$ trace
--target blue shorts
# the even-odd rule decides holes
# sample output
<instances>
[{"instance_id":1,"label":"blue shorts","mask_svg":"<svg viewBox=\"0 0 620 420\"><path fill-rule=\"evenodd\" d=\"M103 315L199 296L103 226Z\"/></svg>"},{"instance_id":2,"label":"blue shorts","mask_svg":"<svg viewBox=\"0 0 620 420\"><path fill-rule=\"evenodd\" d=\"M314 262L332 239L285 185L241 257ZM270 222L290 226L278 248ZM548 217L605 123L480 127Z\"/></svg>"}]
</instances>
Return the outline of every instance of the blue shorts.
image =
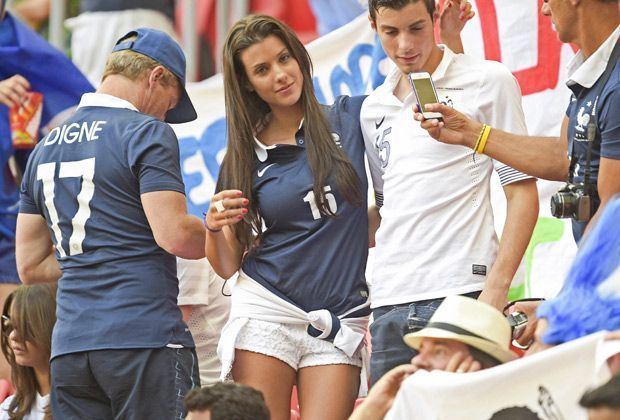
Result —
<instances>
[{"instance_id":1,"label":"blue shorts","mask_svg":"<svg viewBox=\"0 0 620 420\"><path fill-rule=\"evenodd\" d=\"M55 419L185 419L183 400L186 394L191 389L200 386L200 382L197 357L194 348L174 348L164 347L151 349L95 350L62 355L53 358L50 365L52 414Z\"/></svg>"}]
</instances>

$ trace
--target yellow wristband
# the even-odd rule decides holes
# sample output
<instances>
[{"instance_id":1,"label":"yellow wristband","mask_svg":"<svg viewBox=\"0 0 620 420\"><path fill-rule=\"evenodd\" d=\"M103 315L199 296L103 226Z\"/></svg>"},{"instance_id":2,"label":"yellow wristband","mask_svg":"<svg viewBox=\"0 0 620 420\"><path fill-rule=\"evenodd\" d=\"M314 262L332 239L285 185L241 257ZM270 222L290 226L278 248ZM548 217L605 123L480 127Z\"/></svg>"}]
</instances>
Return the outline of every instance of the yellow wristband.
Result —
<instances>
[{"instance_id":1,"label":"yellow wristband","mask_svg":"<svg viewBox=\"0 0 620 420\"><path fill-rule=\"evenodd\" d=\"M477 153L481 154L483 153L488 139L490 134L491 128L491 127L485 124L484 129L479 141L475 150Z\"/></svg>"},{"instance_id":2,"label":"yellow wristband","mask_svg":"<svg viewBox=\"0 0 620 420\"><path fill-rule=\"evenodd\" d=\"M486 124L483 124L478 137L476 141L474 147L473 145L473 150L475 151L477 150L479 146L486 126Z\"/></svg>"}]
</instances>

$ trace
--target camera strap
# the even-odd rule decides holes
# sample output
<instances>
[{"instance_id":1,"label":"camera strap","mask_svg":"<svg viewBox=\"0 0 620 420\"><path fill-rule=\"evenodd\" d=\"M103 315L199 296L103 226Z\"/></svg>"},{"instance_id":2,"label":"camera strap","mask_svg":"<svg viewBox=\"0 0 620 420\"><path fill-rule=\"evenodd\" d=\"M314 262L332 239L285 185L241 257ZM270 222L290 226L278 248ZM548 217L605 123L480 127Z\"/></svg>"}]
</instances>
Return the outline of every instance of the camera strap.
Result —
<instances>
[{"instance_id":1,"label":"camera strap","mask_svg":"<svg viewBox=\"0 0 620 420\"><path fill-rule=\"evenodd\" d=\"M587 137L588 145L586 157L586 165L584 171L584 185L586 194L593 194L596 190L596 186L590 184L591 171L590 167L593 143L596 139L601 137L599 128L595 117L588 123L587 132ZM620 39L618 39L610 56L605 70L596 83L600 85L602 91L613 71L620 56ZM575 153L574 140L571 149L571 159L569 167L568 180L572 185L574 177L574 171L577 160ZM589 89L582 88L576 98L580 99ZM599 115L595 109L595 115Z\"/></svg>"}]
</instances>

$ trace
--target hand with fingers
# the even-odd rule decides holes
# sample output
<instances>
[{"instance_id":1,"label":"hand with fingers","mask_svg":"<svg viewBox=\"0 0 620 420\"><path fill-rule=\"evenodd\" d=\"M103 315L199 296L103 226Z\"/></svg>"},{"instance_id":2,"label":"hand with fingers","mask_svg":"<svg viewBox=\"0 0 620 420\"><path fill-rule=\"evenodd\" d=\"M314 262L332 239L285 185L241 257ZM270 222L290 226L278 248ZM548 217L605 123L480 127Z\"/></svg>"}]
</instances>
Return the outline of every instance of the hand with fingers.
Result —
<instances>
[{"instance_id":1,"label":"hand with fingers","mask_svg":"<svg viewBox=\"0 0 620 420\"><path fill-rule=\"evenodd\" d=\"M545 343L542 338L547 329L548 325L547 319L543 318L539 318L536 323L535 330L533 335L533 339L528 349L525 354L526 356L534 354L549 348L553 347L553 345Z\"/></svg>"},{"instance_id":2,"label":"hand with fingers","mask_svg":"<svg viewBox=\"0 0 620 420\"><path fill-rule=\"evenodd\" d=\"M473 148L479 133L482 127L482 124L472 120L460 112L451 107L441 104L426 104L425 110L431 112L438 112L442 114L442 121L435 119L425 119L415 105L413 109L414 113L414 119L420 122L423 129L427 130L431 137L443 143L450 144L462 145Z\"/></svg>"},{"instance_id":3,"label":"hand with fingers","mask_svg":"<svg viewBox=\"0 0 620 420\"><path fill-rule=\"evenodd\" d=\"M527 317L528 321L525 328L519 337L514 339L521 348L528 348L533 343L538 321L536 315L536 311L538 307L542 302L542 300L536 300L534 301L517 301L504 311L506 315L515 312L519 312L524 313Z\"/></svg>"},{"instance_id":4,"label":"hand with fingers","mask_svg":"<svg viewBox=\"0 0 620 420\"><path fill-rule=\"evenodd\" d=\"M475 372L481 370L481 364L477 361L470 355L459 351L452 355L444 371L450 372L463 373L471 372Z\"/></svg>"},{"instance_id":5,"label":"hand with fingers","mask_svg":"<svg viewBox=\"0 0 620 420\"><path fill-rule=\"evenodd\" d=\"M460 34L467 22L475 16L475 12L472 10L472 6L470 2L466 0L445 0L443 7L440 13L439 24L442 40L446 37L461 35Z\"/></svg>"},{"instance_id":6,"label":"hand with fingers","mask_svg":"<svg viewBox=\"0 0 620 420\"><path fill-rule=\"evenodd\" d=\"M438 19L440 41L457 54L464 53L463 45L460 34L466 24L475 14L470 3L466 0L445 0L443 7Z\"/></svg>"},{"instance_id":7,"label":"hand with fingers","mask_svg":"<svg viewBox=\"0 0 620 420\"><path fill-rule=\"evenodd\" d=\"M216 233L221 231L224 226L230 226L240 222L248 212L249 199L242 197L242 191L238 190L224 190L219 192L212 197L209 209L205 214L205 226L209 232Z\"/></svg>"},{"instance_id":8,"label":"hand with fingers","mask_svg":"<svg viewBox=\"0 0 620 420\"><path fill-rule=\"evenodd\" d=\"M22 103L30 90L30 83L22 76L17 74L7 79L0 81L0 102L10 108L18 105Z\"/></svg>"},{"instance_id":9,"label":"hand with fingers","mask_svg":"<svg viewBox=\"0 0 620 420\"><path fill-rule=\"evenodd\" d=\"M398 366L392 369L380 378L372 388L362 404L355 410L349 420L366 420L383 419L388 410L390 409L403 381L417 370L416 366L409 364Z\"/></svg>"}]
</instances>

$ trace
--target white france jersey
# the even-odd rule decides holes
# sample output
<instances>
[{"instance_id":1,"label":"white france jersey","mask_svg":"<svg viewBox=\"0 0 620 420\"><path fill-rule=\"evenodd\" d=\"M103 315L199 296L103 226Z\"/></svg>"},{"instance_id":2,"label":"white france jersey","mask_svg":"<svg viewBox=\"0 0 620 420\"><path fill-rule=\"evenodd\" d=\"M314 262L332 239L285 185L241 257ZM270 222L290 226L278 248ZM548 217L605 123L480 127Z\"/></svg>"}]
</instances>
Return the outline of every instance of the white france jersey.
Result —
<instances>
[{"instance_id":1,"label":"white france jersey","mask_svg":"<svg viewBox=\"0 0 620 420\"><path fill-rule=\"evenodd\" d=\"M242 268L247 275L275 294L307 312L327 308L334 316L347 313L346 317L358 317L368 315L371 310L366 305L361 311L347 312L352 309L362 306L368 301L368 290L365 279L365 270L368 251L367 184L364 163L364 145L359 122L360 108L363 97L337 97L335 104L327 109L333 139L343 150L352 164L359 178L362 200L361 205L354 205L345 200L338 187L333 176L328 177L324 188L329 207L335 213L336 217L327 217L319 213L313 191L314 178L311 172L306 152L306 139L303 134L303 125L297 133L295 145L285 145L265 146L256 140L256 158L253 185L253 198L257 203L266 227L261 245L244 262Z\"/></svg>"},{"instance_id":2,"label":"white france jersey","mask_svg":"<svg viewBox=\"0 0 620 420\"><path fill-rule=\"evenodd\" d=\"M402 102L392 93L402 74L396 67L381 85L364 102L361 113L362 127L372 178L382 220L376 236L376 251L371 285L372 307L398 304L481 290L496 256L498 243L490 200L490 178L494 167L503 185L529 178L519 172L484 155L475 155L469 147L442 144L432 139L413 117L412 108L415 104L415 94L411 94ZM506 67L501 64L454 53L445 46L440 46L444 51L442 60L432 75L440 101L459 110L474 119L509 132L526 134L519 84Z\"/></svg>"}]
</instances>

